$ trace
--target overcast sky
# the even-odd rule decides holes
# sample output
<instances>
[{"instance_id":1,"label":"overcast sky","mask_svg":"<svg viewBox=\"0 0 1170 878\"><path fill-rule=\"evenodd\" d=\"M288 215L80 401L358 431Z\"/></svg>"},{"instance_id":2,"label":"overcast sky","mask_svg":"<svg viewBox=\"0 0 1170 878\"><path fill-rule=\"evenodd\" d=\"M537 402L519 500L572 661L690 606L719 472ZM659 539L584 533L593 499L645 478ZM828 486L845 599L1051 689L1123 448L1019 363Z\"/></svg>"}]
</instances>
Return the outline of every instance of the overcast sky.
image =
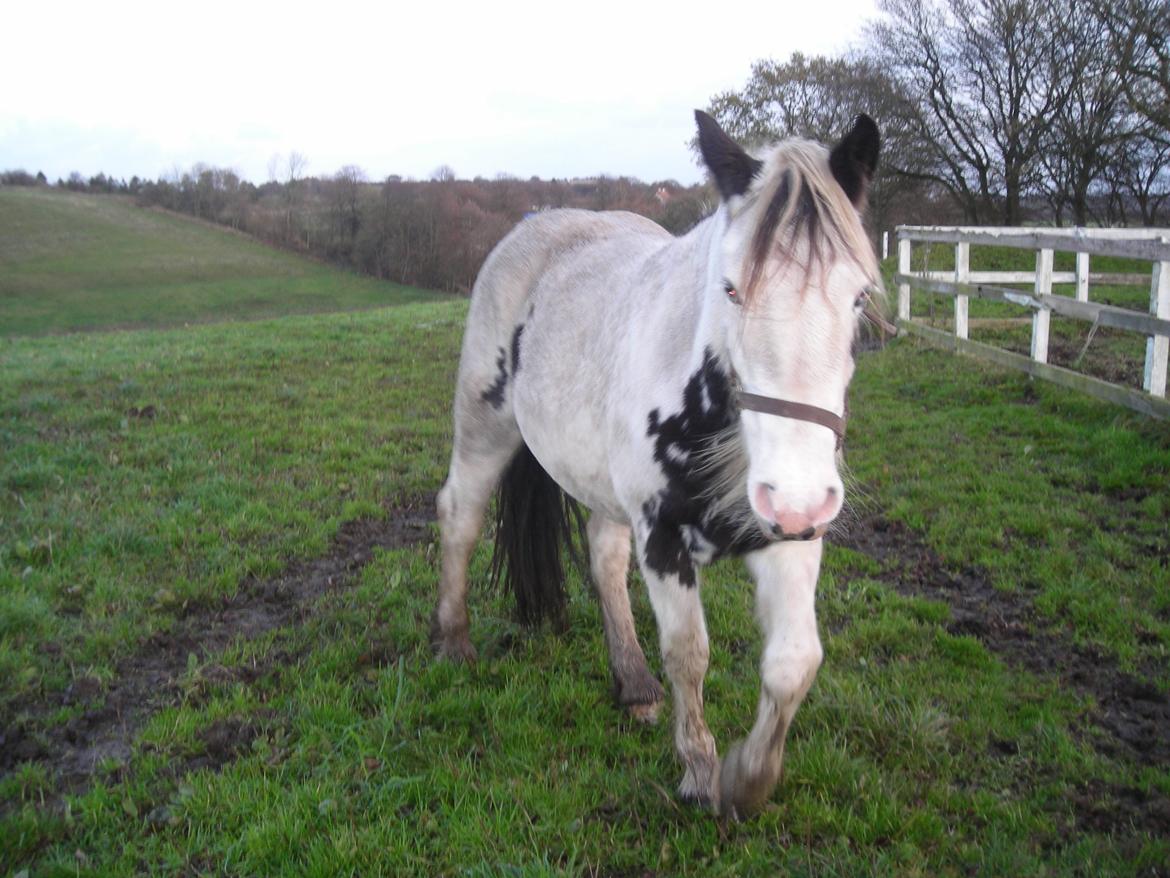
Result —
<instances>
[{"instance_id":1,"label":"overcast sky","mask_svg":"<svg viewBox=\"0 0 1170 878\"><path fill-rule=\"evenodd\" d=\"M445 163L461 177L632 175L647 181L668 178L695 183L701 176L686 146L694 128L691 112L720 91L742 87L757 58L840 52L858 40L863 22L876 14L873 0L713 0L700 4L604 0L580 2L427 2L364 4L341 0L309 5L201 0L198 4L13 0L2 15L6 33L0 62L0 169L43 170L51 181L70 173L152 177L198 162L233 168L255 183L268 179L272 158L296 150L308 159L307 174L329 175L345 164L358 164L372 180L392 173L423 178Z\"/></svg>"}]
</instances>

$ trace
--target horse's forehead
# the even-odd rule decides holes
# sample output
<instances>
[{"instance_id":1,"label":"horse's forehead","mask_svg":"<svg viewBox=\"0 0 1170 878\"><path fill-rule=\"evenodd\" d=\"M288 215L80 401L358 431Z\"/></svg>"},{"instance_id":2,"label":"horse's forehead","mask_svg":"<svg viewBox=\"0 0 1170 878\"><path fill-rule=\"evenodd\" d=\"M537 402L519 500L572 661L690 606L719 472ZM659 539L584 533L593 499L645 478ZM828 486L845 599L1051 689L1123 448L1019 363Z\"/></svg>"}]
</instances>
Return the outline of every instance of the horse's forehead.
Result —
<instances>
[{"instance_id":1,"label":"horse's forehead","mask_svg":"<svg viewBox=\"0 0 1170 878\"><path fill-rule=\"evenodd\" d=\"M796 302L806 306L814 306L820 303L829 305L840 297L848 296L852 300L860 290L867 285L867 272L856 261L824 241L819 249L806 240L796 242L794 253L786 254L772 253L765 264L755 303L764 308L787 307Z\"/></svg>"}]
</instances>

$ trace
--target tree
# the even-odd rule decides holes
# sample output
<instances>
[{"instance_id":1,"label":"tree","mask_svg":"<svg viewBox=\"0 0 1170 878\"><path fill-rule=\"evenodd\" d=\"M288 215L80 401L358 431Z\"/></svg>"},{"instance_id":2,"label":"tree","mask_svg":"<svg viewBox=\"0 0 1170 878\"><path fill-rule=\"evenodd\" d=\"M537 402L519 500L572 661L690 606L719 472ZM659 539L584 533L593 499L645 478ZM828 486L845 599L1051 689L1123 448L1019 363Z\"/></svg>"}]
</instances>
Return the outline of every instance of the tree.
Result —
<instances>
[{"instance_id":1,"label":"tree","mask_svg":"<svg viewBox=\"0 0 1170 878\"><path fill-rule=\"evenodd\" d=\"M1054 107L1039 155L1045 173L1044 188L1058 225L1063 223L1064 208L1069 208L1074 224L1084 226L1089 220L1089 193L1094 184L1102 183L1118 149L1125 149L1135 130L1129 123L1125 98L1128 76L1117 65L1106 24L1094 8L1095 0L1063 0L1055 23L1059 30L1059 38L1053 47L1057 53L1053 67L1063 80L1061 88L1068 98Z\"/></svg>"},{"instance_id":2,"label":"tree","mask_svg":"<svg viewBox=\"0 0 1170 878\"><path fill-rule=\"evenodd\" d=\"M1115 151L1112 161L1104 175L1109 188L1104 213L1097 218L1108 224L1129 225L1131 212L1135 213L1134 220L1144 226L1156 225L1165 207L1170 201L1170 142L1149 123L1145 123L1126 140L1123 148Z\"/></svg>"},{"instance_id":3,"label":"tree","mask_svg":"<svg viewBox=\"0 0 1170 878\"><path fill-rule=\"evenodd\" d=\"M1132 108L1164 136L1170 139L1170 5L1164 0L1092 0L1094 11L1105 26L1119 69L1125 72L1125 92Z\"/></svg>"},{"instance_id":4,"label":"tree","mask_svg":"<svg viewBox=\"0 0 1170 878\"><path fill-rule=\"evenodd\" d=\"M364 172L356 165L346 165L336 172L325 188L330 224L332 242L331 247L337 254L347 258L351 253L360 229L362 217L360 199L361 189L366 179Z\"/></svg>"},{"instance_id":5,"label":"tree","mask_svg":"<svg viewBox=\"0 0 1170 878\"><path fill-rule=\"evenodd\" d=\"M920 179L928 175L919 158L921 151L914 142L910 99L869 58L830 58L794 53L788 61L762 60L755 63L745 88L716 95L709 104L709 112L727 132L741 142L756 144L791 137L801 137L832 144L848 129L857 113L865 112L878 120L882 135L882 156L870 195L870 222L878 228L886 225L891 206L912 189L920 188ZM697 150L697 138L691 145Z\"/></svg>"},{"instance_id":6,"label":"tree","mask_svg":"<svg viewBox=\"0 0 1170 878\"><path fill-rule=\"evenodd\" d=\"M888 71L914 101L911 116L914 139L925 152L926 176L946 188L973 222L998 214L1008 225L1020 222L1022 196L1036 181L1037 159L1053 109L1066 99L1068 93L1057 75L1059 29L1055 25L1055 6L1050 0L878 0L884 18L867 29L867 41L874 64Z\"/></svg>"},{"instance_id":7,"label":"tree","mask_svg":"<svg viewBox=\"0 0 1170 878\"><path fill-rule=\"evenodd\" d=\"M284 233L285 241L290 244L297 242L299 238L298 232L294 230L294 217L297 213L297 205L299 201L300 189L299 184L309 161L298 151L294 150L289 153L286 163L286 171L283 192L285 204L285 214Z\"/></svg>"}]
</instances>

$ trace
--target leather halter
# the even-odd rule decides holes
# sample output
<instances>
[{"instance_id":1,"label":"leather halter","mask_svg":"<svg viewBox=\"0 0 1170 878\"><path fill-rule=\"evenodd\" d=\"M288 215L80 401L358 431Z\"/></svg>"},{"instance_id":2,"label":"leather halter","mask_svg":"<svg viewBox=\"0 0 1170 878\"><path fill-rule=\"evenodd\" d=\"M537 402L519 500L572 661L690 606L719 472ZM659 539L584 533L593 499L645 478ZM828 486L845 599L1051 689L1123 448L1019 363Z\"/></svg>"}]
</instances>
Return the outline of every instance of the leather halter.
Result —
<instances>
[{"instance_id":1,"label":"leather halter","mask_svg":"<svg viewBox=\"0 0 1170 878\"><path fill-rule=\"evenodd\" d=\"M835 434L837 451L843 447L845 435L846 418L826 409L803 403L760 395L738 390L735 395L740 408L818 424L827 427ZM886 320L868 296L863 313L865 317L877 326L883 339L897 334L897 328ZM734 288L727 286L728 295L735 295ZM848 412L848 402L846 397L844 409L846 416ZM738 385L738 375L733 378Z\"/></svg>"},{"instance_id":2,"label":"leather halter","mask_svg":"<svg viewBox=\"0 0 1170 878\"><path fill-rule=\"evenodd\" d=\"M846 419L829 410L802 403L759 395L739 390L737 397L740 408L818 424L824 426L833 431L837 438L836 446L838 450L843 446L845 434Z\"/></svg>"}]
</instances>

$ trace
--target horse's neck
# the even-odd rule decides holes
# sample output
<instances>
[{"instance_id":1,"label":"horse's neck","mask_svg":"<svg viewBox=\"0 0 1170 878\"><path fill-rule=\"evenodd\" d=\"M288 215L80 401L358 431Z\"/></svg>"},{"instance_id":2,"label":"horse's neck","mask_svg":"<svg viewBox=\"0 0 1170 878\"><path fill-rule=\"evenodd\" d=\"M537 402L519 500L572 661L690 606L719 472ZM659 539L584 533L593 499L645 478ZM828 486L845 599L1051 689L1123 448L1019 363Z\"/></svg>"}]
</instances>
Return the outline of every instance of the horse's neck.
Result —
<instances>
[{"instance_id":1,"label":"horse's neck","mask_svg":"<svg viewBox=\"0 0 1170 878\"><path fill-rule=\"evenodd\" d=\"M721 205L716 212L697 225L680 243L690 248L698 284L692 283L690 292L694 297L694 312L696 319L690 362L692 372L702 364L710 353L727 362L726 343L722 327L721 309L725 306L718 296L712 294L712 287L722 284L719 249L726 227L726 208Z\"/></svg>"}]
</instances>

